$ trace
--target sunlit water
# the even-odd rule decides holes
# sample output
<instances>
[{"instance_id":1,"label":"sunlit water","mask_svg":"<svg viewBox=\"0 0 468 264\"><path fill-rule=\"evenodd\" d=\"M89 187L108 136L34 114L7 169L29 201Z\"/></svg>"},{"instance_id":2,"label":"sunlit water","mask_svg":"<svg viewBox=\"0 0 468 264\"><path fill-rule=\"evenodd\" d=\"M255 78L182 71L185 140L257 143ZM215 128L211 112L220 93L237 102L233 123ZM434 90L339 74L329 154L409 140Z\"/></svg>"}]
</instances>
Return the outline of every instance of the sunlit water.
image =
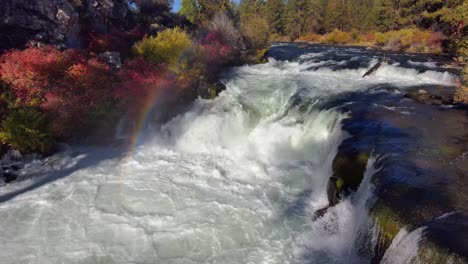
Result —
<instances>
[{"instance_id":1,"label":"sunlit water","mask_svg":"<svg viewBox=\"0 0 468 264\"><path fill-rule=\"evenodd\" d=\"M334 51L314 50L287 61L271 59L265 64L235 68L225 76L226 90L215 100L198 100L190 110L158 128L145 133L145 138L135 150L123 156L117 148L76 148L42 161L30 162L22 173L23 178L34 177L25 181L0 188L0 199L30 186L35 186L0 203L0 263L365 263L370 261L369 243L372 232L368 209L372 199L371 175L376 171L372 158L368 164L366 176L357 192L327 212L324 217L313 221L315 211L327 205L326 184L332 173L331 164L341 141L347 137L339 124L348 115L335 109L320 110L316 105L341 92L365 90L377 85L390 83L400 87L422 84L451 85L454 80L452 75L434 69L435 65L431 62L424 71L400 67L398 63L385 65L371 77L360 78L376 61L377 55L349 48L340 50L348 58L337 60ZM347 67L347 62L358 61L363 67ZM398 263L389 259L389 253L384 263ZM42 179L46 184L35 184Z\"/></svg>"}]
</instances>

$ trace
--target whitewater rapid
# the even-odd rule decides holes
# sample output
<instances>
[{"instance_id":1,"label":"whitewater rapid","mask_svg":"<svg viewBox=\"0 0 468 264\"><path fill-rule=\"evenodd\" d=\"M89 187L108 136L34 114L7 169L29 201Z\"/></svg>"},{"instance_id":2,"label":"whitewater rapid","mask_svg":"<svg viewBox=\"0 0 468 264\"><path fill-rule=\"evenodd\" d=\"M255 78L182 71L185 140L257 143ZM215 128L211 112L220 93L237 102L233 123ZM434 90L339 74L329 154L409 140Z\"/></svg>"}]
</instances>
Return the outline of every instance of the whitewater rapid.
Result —
<instances>
[{"instance_id":1,"label":"whitewater rapid","mask_svg":"<svg viewBox=\"0 0 468 264\"><path fill-rule=\"evenodd\" d=\"M370 159L364 180L356 193L328 211L322 218L312 222L316 210L327 205L326 184L332 173L331 165L340 144L348 136L341 128L341 121L348 115L335 108L324 110L317 106L331 96L349 91L363 91L380 84L390 84L403 87L419 84L453 85L454 79L450 73L429 70L422 72L394 64L384 65L376 74L366 78L360 78L367 68L333 69L337 65L346 65L344 61L320 58L327 54L310 52L293 61L270 60L265 64L239 67L231 70L224 79L227 89L214 100L197 100L190 110L155 129L148 129L140 143L134 150L124 153L118 148L75 147L45 160L36 160L27 164L20 177L26 180L0 188L0 263L361 263L369 261L369 254L362 254L362 241L372 233L368 209L372 199L372 186L370 179L375 171L374 159ZM366 63L371 66L378 58L373 58Z\"/></svg>"}]
</instances>

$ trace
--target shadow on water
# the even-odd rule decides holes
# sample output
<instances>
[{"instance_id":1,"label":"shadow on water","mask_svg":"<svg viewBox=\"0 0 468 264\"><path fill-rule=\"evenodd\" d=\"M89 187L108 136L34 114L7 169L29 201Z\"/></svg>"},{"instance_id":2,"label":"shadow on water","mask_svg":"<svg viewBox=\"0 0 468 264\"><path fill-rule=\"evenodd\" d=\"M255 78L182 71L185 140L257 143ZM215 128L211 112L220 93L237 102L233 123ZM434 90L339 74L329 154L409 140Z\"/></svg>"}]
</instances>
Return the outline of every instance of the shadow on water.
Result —
<instances>
[{"instance_id":1,"label":"shadow on water","mask_svg":"<svg viewBox=\"0 0 468 264\"><path fill-rule=\"evenodd\" d=\"M36 176L29 179L29 180L34 182L29 185L23 188L0 195L0 203L6 202L16 197L38 188L69 176L75 172L80 170L98 165L101 161L118 158L123 158L124 153L120 147L118 148L103 147L98 149L96 148L86 150L78 155L85 155L85 157L79 160L75 165L70 168L58 170L50 173L46 176Z\"/></svg>"}]
</instances>

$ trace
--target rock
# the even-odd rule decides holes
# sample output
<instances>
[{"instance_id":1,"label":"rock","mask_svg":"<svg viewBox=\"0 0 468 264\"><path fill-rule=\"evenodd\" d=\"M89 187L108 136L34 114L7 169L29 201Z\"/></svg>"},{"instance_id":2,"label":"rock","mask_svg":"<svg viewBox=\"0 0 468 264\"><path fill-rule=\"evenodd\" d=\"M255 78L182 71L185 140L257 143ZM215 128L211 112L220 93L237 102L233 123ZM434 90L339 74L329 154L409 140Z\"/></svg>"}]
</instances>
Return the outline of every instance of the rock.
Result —
<instances>
[{"instance_id":1,"label":"rock","mask_svg":"<svg viewBox=\"0 0 468 264\"><path fill-rule=\"evenodd\" d=\"M2 3L2 9L0 9L0 48L7 48L23 46L30 41L34 44L46 42L45 43L56 45L62 44L71 47L78 47L81 45L79 35L81 30L79 22L79 15L69 1L61 0L39 0L35 1L21 0L4 0Z\"/></svg>"},{"instance_id":2,"label":"rock","mask_svg":"<svg viewBox=\"0 0 468 264\"><path fill-rule=\"evenodd\" d=\"M408 92L405 96L407 98L411 99L415 101L423 104L434 105L442 105L451 104L454 102L449 100L445 99L441 96L432 94L425 90L421 89L420 90Z\"/></svg>"},{"instance_id":3,"label":"rock","mask_svg":"<svg viewBox=\"0 0 468 264\"><path fill-rule=\"evenodd\" d=\"M367 152L361 151L351 148L341 148L333 161L332 165L333 171L333 177L337 178L335 182L337 190L340 192L340 196L344 192L355 191L359 186L364 176L365 171L369 155Z\"/></svg>"},{"instance_id":4,"label":"rock","mask_svg":"<svg viewBox=\"0 0 468 264\"><path fill-rule=\"evenodd\" d=\"M122 64L121 61L121 57L119 52L111 51L107 51L109 52L100 53L99 56L112 70L116 70L120 69Z\"/></svg>"},{"instance_id":5,"label":"rock","mask_svg":"<svg viewBox=\"0 0 468 264\"><path fill-rule=\"evenodd\" d=\"M94 31L102 33L107 33L113 28L119 29L125 27L128 22L126 18L130 13L129 6L125 0L40 0L33 1L27 0L3 0L1 5L0 14L0 49L17 48L23 47L27 44L37 46L48 44L63 48L78 48L83 46L83 39L80 38L86 36L89 32Z\"/></svg>"},{"instance_id":6,"label":"rock","mask_svg":"<svg viewBox=\"0 0 468 264\"><path fill-rule=\"evenodd\" d=\"M340 196L340 190L338 184L338 179L335 177L330 177L329 180L327 187L327 195L329 203L329 206L334 206L339 202Z\"/></svg>"},{"instance_id":7,"label":"rock","mask_svg":"<svg viewBox=\"0 0 468 264\"><path fill-rule=\"evenodd\" d=\"M3 174L2 172L3 179L4 177L4 182L7 183L8 183L12 182L16 180L18 176L16 174L9 172L4 172Z\"/></svg>"},{"instance_id":8,"label":"rock","mask_svg":"<svg viewBox=\"0 0 468 264\"><path fill-rule=\"evenodd\" d=\"M213 99L218 96L220 92L226 89L225 85L224 84L220 82L215 82L217 83L201 83L198 88L198 96L199 96L204 99Z\"/></svg>"},{"instance_id":9,"label":"rock","mask_svg":"<svg viewBox=\"0 0 468 264\"><path fill-rule=\"evenodd\" d=\"M126 18L129 13L129 9L126 0L84 0L84 7L82 12L80 12L83 19L85 21L86 31L93 31L103 33L108 33L112 27L121 27Z\"/></svg>"}]
</instances>

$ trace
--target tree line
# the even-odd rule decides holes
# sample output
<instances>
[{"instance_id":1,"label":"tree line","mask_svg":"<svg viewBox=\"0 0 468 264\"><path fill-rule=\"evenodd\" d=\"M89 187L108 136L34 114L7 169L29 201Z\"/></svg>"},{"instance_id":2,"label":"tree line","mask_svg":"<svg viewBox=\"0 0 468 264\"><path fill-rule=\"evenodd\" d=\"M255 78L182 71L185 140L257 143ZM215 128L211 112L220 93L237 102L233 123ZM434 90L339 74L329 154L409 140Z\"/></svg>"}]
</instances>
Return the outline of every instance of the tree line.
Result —
<instances>
[{"instance_id":1,"label":"tree line","mask_svg":"<svg viewBox=\"0 0 468 264\"><path fill-rule=\"evenodd\" d=\"M216 12L227 12L242 25L251 23L259 25L258 33L263 33L265 23L269 34L274 34L288 36L292 39L297 39L306 34L311 33L324 34L337 29L344 31L356 30L360 32L377 31L383 32L400 29L411 26L443 32L447 34L461 34L466 28L465 24L468 16L468 1L462 0L286 0L241 0L238 5L227 0L182 0L180 13L193 23L203 23L211 18Z\"/></svg>"}]
</instances>

